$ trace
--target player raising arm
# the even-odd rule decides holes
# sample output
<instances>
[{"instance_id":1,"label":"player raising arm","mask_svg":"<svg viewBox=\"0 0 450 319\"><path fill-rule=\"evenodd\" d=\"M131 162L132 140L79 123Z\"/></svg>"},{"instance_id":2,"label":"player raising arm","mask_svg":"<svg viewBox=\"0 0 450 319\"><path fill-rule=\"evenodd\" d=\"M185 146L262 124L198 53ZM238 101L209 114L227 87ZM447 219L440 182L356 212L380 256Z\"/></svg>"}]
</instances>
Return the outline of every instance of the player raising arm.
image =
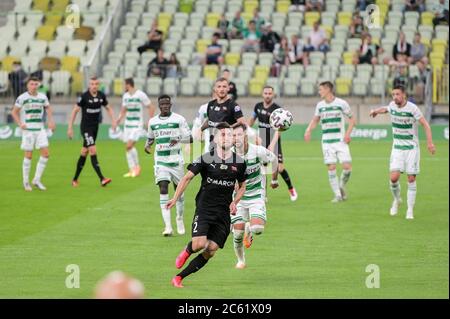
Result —
<instances>
[{"instance_id":1,"label":"player raising arm","mask_svg":"<svg viewBox=\"0 0 450 319\"><path fill-rule=\"evenodd\" d=\"M392 125L393 143L390 160L390 188L394 199L389 213L393 216L398 213L398 207L401 202L399 178L401 173L406 173L408 177L407 206L406 219L414 219L413 211L415 203L417 189L416 182L416 177L420 171L420 152L418 132L418 122L424 127L427 140L427 147L430 153L434 154L436 150L432 138L432 132L429 124L418 107L414 103L407 101L406 91L403 86L399 85L392 90L392 95L393 101L387 106L378 108L370 111L370 116L375 117L379 114L390 113Z\"/></svg>"}]
</instances>

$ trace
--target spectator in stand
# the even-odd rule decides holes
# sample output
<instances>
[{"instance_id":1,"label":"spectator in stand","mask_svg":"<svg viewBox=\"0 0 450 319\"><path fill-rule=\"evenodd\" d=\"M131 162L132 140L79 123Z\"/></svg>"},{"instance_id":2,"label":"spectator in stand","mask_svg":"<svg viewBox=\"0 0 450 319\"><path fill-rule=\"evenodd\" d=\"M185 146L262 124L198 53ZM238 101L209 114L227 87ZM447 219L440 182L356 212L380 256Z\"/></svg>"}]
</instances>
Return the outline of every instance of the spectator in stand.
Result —
<instances>
[{"instance_id":1,"label":"spectator in stand","mask_svg":"<svg viewBox=\"0 0 450 319\"><path fill-rule=\"evenodd\" d=\"M355 55L353 62L353 64L370 64L374 65L378 64L378 55L382 53L383 49L376 44L372 43L372 38L370 34L363 35L362 43L359 50Z\"/></svg>"},{"instance_id":2,"label":"spectator in stand","mask_svg":"<svg viewBox=\"0 0 450 319\"><path fill-rule=\"evenodd\" d=\"M260 9L256 8L254 10L254 15L252 20L255 21L257 31L261 33L262 33L262 28L264 27L265 23L265 19L261 16L260 15L259 10Z\"/></svg>"},{"instance_id":3,"label":"spectator in stand","mask_svg":"<svg viewBox=\"0 0 450 319\"><path fill-rule=\"evenodd\" d=\"M242 33L245 27L245 22L243 18L241 16L241 12L239 11L237 11L232 21L231 26L231 38L234 39L242 39Z\"/></svg>"},{"instance_id":4,"label":"spectator in stand","mask_svg":"<svg viewBox=\"0 0 450 319\"><path fill-rule=\"evenodd\" d=\"M162 47L163 37L163 32L158 29L158 26L156 21L154 22L153 22L151 30L148 33L148 41L143 45L138 47L137 51L138 50L139 54L141 54L146 51L150 49L155 51L157 53L160 48Z\"/></svg>"},{"instance_id":5,"label":"spectator in stand","mask_svg":"<svg viewBox=\"0 0 450 319\"><path fill-rule=\"evenodd\" d=\"M228 80L229 88L228 95L235 101L237 101L238 97L236 85L235 83L231 81L231 76L232 78L231 71L228 69L224 69L222 73L222 77Z\"/></svg>"},{"instance_id":6,"label":"spectator in stand","mask_svg":"<svg viewBox=\"0 0 450 319\"><path fill-rule=\"evenodd\" d=\"M328 39L326 31L324 29L320 28L320 22L316 21L313 26L313 30L311 30L309 37L311 45L313 46L315 51L327 52L329 50Z\"/></svg>"},{"instance_id":7,"label":"spectator in stand","mask_svg":"<svg viewBox=\"0 0 450 319\"><path fill-rule=\"evenodd\" d=\"M290 64L302 64L305 66L309 65L309 61L308 52L304 52L304 46L302 42L297 35L292 35L291 39L291 43L289 45L289 56Z\"/></svg>"},{"instance_id":8,"label":"spectator in stand","mask_svg":"<svg viewBox=\"0 0 450 319\"><path fill-rule=\"evenodd\" d=\"M424 65L428 65L427 50L425 46L421 41L421 37L420 33L416 32L413 43L411 46L410 52L410 56L408 59L409 64L416 64L419 62L423 63Z\"/></svg>"},{"instance_id":9,"label":"spectator in stand","mask_svg":"<svg viewBox=\"0 0 450 319\"><path fill-rule=\"evenodd\" d=\"M221 38L226 39L228 39L228 34L230 22L226 19L225 13L224 15L223 13L220 19L217 24L217 28L219 33L221 34Z\"/></svg>"},{"instance_id":10,"label":"spectator in stand","mask_svg":"<svg viewBox=\"0 0 450 319\"><path fill-rule=\"evenodd\" d=\"M276 32L272 30L272 24L270 23L266 23L263 28L263 31L262 36L260 42L260 51L263 52L273 52L274 49L276 44L280 42L281 38L280 37Z\"/></svg>"},{"instance_id":11,"label":"spectator in stand","mask_svg":"<svg viewBox=\"0 0 450 319\"><path fill-rule=\"evenodd\" d=\"M245 40L244 44L242 48L242 52L254 52L259 53L259 44L261 36L261 33L257 30L256 26L256 22L252 19L249 23L248 28L247 28L243 31L243 35Z\"/></svg>"},{"instance_id":12,"label":"spectator in stand","mask_svg":"<svg viewBox=\"0 0 450 319\"><path fill-rule=\"evenodd\" d=\"M409 44L406 40L406 38L404 32L400 32L398 42L394 45L393 50L393 59L389 61L389 64L406 63L408 62L408 59L411 55L411 44Z\"/></svg>"},{"instance_id":13,"label":"spectator in stand","mask_svg":"<svg viewBox=\"0 0 450 319\"><path fill-rule=\"evenodd\" d=\"M13 71L8 75L9 79L15 99L27 90L26 87L26 83L28 76L28 75L22 68L21 62L20 61L17 61L13 62Z\"/></svg>"},{"instance_id":14,"label":"spectator in stand","mask_svg":"<svg viewBox=\"0 0 450 319\"><path fill-rule=\"evenodd\" d=\"M157 56L148 64L148 68L147 75L149 77L155 76L153 77L160 77L163 79L166 77L167 69L169 62L164 56L164 52L161 48L157 52Z\"/></svg>"},{"instance_id":15,"label":"spectator in stand","mask_svg":"<svg viewBox=\"0 0 450 319\"><path fill-rule=\"evenodd\" d=\"M273 52L274 56L274 62L271 69L271 76L273 77L277 77L280 75L282 66L286 64L286 66L290 64L289 57L289 50L287 37L283 36L280 41L280 43L276 44Z\"/></svg>"},{"instance_id":16,"label":"spectator in stand","mask_svg":"<svg viewBox=\"0 0 450 319\"><path fill-rule=\"evenodd\" d=\"M172 53L170 56L167 67L167 70L166 77L175 78L177 78L180 74L181 66L180 68L180 63L177 58L175 53Z\"/></svg>"},{"instance_id":17,"label":"spectator in stand","mask_svg":"<svg viewBox=\"0 0 450 319\"><path fill-rule=\"evenodd\" d=\"M350 26L350 33L352 38L361 38L364 31L364 25L363 20L359 13L360 12L355 12Z\"/></svg>"},{"instance_id":18,"label":"spectator in stand","mask_svg":"<svg viewBox=\"0 0 450 319\"><path fill-rule=\"evenodd\" d=\"M224 61L222 54L222 47L218 42L220 35L219 33L214 33L212 37L212 40L210 46L209 44L206 50L206 55L203 64L211 64L222 65Z\"/></svg>"},{"instance_id":19,"label":"spectator in stand","mask_svg":"<svg viewBox=\"0 0 450 319\"><path fill-rule=\"evenodd\" d=\"M405 5L403 9L404 12L409 11L415 11L421 13L424 11L425 11L425 7L424 0L405 0Z\"/></svg>"},{"instance_id":20,"label":"spectator in stand","mask_svg":"<svg viewBox=\"0 0 450 319\"><path fill-rule=\"evenodd\" d=\"M289 11L293 11L304 12L306 7L306 0L291 0L291 6L289 7Z\"/></svg>"},{"instance_id":21,"label":"spectator in stand","mask_svg":"<svg viewBox=\"0 0 450 319\"><path fill-rule=\"evenodd\" d=\"M439 3L435 5L434 10L433 9L435 16L433 19L433 25L435 26L441 24L449 25L449 2L445 0L439 0Z\"/></svg>"},{"instance_id":22,"label":"spectator in stand","mask_svg":"<svg viewBox=\"0 0 450 319\"><path fill-rule=\"evenodd\" d=\"M306 11L316 11L321 12L323 8L323 0L306 0Z\"/></svg>"}]
</instances>

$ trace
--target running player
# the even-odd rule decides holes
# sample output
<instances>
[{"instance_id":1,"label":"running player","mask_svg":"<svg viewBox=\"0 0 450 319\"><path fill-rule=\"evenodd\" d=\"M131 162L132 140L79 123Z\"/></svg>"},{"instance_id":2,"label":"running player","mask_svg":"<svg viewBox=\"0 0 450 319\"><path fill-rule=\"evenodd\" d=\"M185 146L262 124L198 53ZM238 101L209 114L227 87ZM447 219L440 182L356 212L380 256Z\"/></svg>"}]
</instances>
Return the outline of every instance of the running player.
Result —
<instances>
[{"instance_id":1,"label":"running player","mask_svg":"<svg viewBox=\"0 0 450 319\"><path fill-rule=\"evenodd\" d=\"M249 249L253 241L253 235L259 235L263 233L265 224L267 220L266 213L265 194L263 182L263 175L262 165L271 163L272 167L272 188L278 187L277 179L278 171L278 161L276 155L264 147L258 145L250 144L248 139L247 128L245 124L239 124L234 127L233 132L235 151L238 155L244 159L246 164L246 190L241 200L237 206L237 214L231 217L231 221L233 228L234 249L238 260L235 268L242 269L246 267L243 244Z\"/></svg>"},{"instance_id":2,"label":"running player","mask_svg":"<svg viewBox=\"0 0 450 319\"><path fill-rule=\"evenodd\" d=\"M26 191L33 191L29 181L33 149L40 149L40 156L32 183L35 187L41 190L46 190L46 187L42 184L41 179L49 157L49 144L46 131L43 124L44 110L47 114L48 120L48 126L53 132L55 129L55 124L53 120L52 111L47 97L43 94L37 91L40 84L39 78L31 77L26 82L27 91L19 96L16 101L12 111L12 116L16 123L22 130L22 139L21 148L24 152L24 158L22 166L23 174L23 186Z\"/></svg>"},{"instance_id":3,"label":"running player","mask_svg":"<svg viewBox=\"0 0 450 319\"><path fill-rule=\"evenodd\" d=\"M111 179L103 176L97 157L96 142L97 135L101 117L101 108L104 107L107 111L112 123L111 127L114 131L116 128L116 121L114 117L114 113L112 107L110 106L104 93L98 90L99 86L99 80L95 77L91 77L89 83L89 87L87 91L83 93L74 107L69 121L67 134L71 140L73 137L73 124L78 113L81 111L81 119L80 130L83 140L83 145L81 149L81 154L78 160L75 174L72 181L72 187L78 187L79 183L78 179L84 166L88 153L90 156L92 165L98 176L103 187L110 183Z\"/></svg>"},{"instance_id":4,"label":"running player","mask_svg":"<svg viewBox=\"0 0 450 319\"><path fill-rule=\"evenodd\" d=\"M430 153L434 154L436 150L432 138L432 132L430 126L422 114L419 108L413 103L408 101L404 87L398 84L392 91L392 96L393 100L387 107L381 107L370 112L370 116L375 117L379 114L390 113L392 125L393 143L390 160L390 188L394 199L389 213L393 216L398 213L398 207L401 202L399 178L401 173L406 173L408 178L407 205L406 219L414 219L413 211L415 203L417 189L416 182L416 177L420 171L420 149L418 133L418 122L424 127L427 140L427 147Z\"/></svg>"},{"instance_id":5,"label":"running player","mask_svg":"<svg viewBox=\"0 0 450 319\"><path fill-rule=\"evenodd\" d=\"M352 168L349 144L351 141L351 133L356 123L354 119L349 105L345 100L335 97L333 90L334 86L331 82L326 81L319 84L319 94L322 100L317 104L314 117L309 124L304 135L305 141L309 142L311 138L311 133L320 121L322 128L322 147L325 165L327 165L328 169L329 182L335 197L331 202L337 203L348 198L345 190L345 186L350 177ZM338 161L342 164L343 170L339 181L336 171L336 165ZM346 131L344 117L348 118L349 125Z\"/></svg>"},{"instance_id":6,"label":"running player","mask_svg":"<svg viewBox=\"0 0 450 319\"><path fill-rule=\"evenodd\" d=\"M230 214L235 215L238 204L245 191L246 165L243 159L231 151L233 140L232 130L228 123L220 123L215 126L217 130L213 140L217 148L204 154L188 166L188 171L181 181L175 195L167 204L167 208L173 207L192 179L199 173L202 177L201 186L196 198L196 209L192 227L192 239L175 260L176 268L181 269L191 254L201 251L181 272L172 279L172 284L179 288L183 287L182 280L187 276L197 271L205 265L214 255L219 248L223 248L230 231L231 225ZM239 184L233 200L233 193L236 183Z\"/></svg>"},{"instance_id":7,"label":"running player","mask_svg":"<svg viewBox=\"0 0 450 319\"><path fill-rule=\"evenodd\" d=\"M271 127L269 119L273 111L282 107L274 102L275 93L273 87L269 86L265 86L262 93L263 101L256 104L252 116L249 120L249 127L253 126L256 120L258 120L259 132L259 136L263 146L267 148L276 154L278 158L278 170L288 188L291 201L296 201L298 197L295 187L293 185L289 175L284 166L284 162L281 144L281 135ZM278 181L272 181L272 183L276 183ZM265 183L265 177L264 179L264 185Z\"/></svg>"},{"instance_id":8,"label":"running player","mask_svg":"<svg viewBox=\"0 0 450 319\"><path fill-rule=\"evenodd\" d=\"M166 207L169 197L168 193L169 183L173 182L175 190L180 181L184 175L184 164L181 143L192 143L192 138L190 130L185 118L178 114L171 111L172 104L170 96L166 95L162 95L158 99L160 114L150 119L148 126L148 139L145 148L145 152L151 154L151 146L156 142L154 158L154 169L155 183L159 186L160 194L160 206L165 227L163 232L163 236L171 236L173 232L171 221L171 211ZM176 206L176 216L177 232L181 235L185 233L183 217L184 213L184 196L180 196L177 201Z\"/></svg>"},{"instance_id":9,"label":"running player","mask_svg":"<svg viewBox=\"0 0 450 319\"><path fill-rule=\"evenodd\" d=\"M144 118L143 109L147 107L151 119L154 115L155 111L148 96L142 91L135 88L133 79L128 77L125 81L125 86L126 92L123 96L122 101L122 107L116 123L118 126L124 117L125 119L122 141L126 144L126 154L129 170L123 177L135 177L140 175L141 169L139 163L138 153L135 147L136 142L140 139L143 128Z\"/></svg>"}]
</instances>

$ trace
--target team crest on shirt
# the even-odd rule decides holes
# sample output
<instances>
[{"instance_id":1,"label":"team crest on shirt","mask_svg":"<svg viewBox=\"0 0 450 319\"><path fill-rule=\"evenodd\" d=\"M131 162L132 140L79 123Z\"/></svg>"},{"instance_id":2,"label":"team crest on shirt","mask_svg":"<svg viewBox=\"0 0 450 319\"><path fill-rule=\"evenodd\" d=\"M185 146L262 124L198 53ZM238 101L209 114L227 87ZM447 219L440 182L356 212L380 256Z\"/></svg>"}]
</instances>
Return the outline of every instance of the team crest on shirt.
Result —
<instances>
[{"instance_id":1,"label":"team crest on shirt","mask_svg":"<svg viewBox=\"0 0 450 319\"><path fill-rule=\"evenodd\" d=\"M219 108L218 106L214 108L215 111L219 111L220 110L220 106Z\"/></svg>"},{"instance_id":2,"label":"team crest on shirt","mask_svg":"<svg viewBox=\"0 0 450 319\"><path fill-rule=\"evenodd\" d=\"M98 98L94 98L94 102L97 103L98 102Z\"/></svg>"},{"instance_id":3,"label":"team crest on shirt","mask_svg":"<svg viewBox=\"0 0 450 319\"><path fill-rule=\"evenodd\" d=\"M221 170L225 170L229 168L228 167L227 165L221 164L220 167Z\"/></svg>"},{"instance_id":4,"label":"team crest on shirt","mask_svg":"<svg viewBox=\"0 0 450 319\"><path fill-rule=\"evenodd\" d=\"M236 105L234 109L235 112L237 112L241 111L241 109L239 105Z\"/></svg>"}]
</instances>

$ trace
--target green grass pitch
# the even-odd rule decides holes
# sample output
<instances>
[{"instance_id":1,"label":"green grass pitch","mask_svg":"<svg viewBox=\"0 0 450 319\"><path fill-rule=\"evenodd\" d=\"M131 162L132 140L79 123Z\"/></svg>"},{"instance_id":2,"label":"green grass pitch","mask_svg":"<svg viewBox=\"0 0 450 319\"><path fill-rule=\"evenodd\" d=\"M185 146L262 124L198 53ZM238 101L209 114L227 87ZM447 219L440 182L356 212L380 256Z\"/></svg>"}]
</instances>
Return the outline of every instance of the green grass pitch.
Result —
<instances>
[{"instance_id":1,"label":"green grass pitch","mask_svg":"<svg viewBox=\"0 0 450 319\"><path fill-rule=\"evenodd\" d=\"M388 186L388 166L391 142L354 141L350 144L355 168L348 186L349 201L336 205L331 204L332 195L318 142L285 141L283 145L287 168L298 190L299 198L295 203L290 202L285 184L280 178L280 189L269 192L268 223L264 234L256 238L252 247L246 251L248 268L237 271L231 235L225 247L203 269L184 280L185 289L174 289L169 282L177 272L174 265L175 257L190 238L190 226L194 208L194 197L198 189L200 177L187 189L185 221L189 234L167 238L161 236L162 227L158 190L153 181L153 157L143 153L143 140L138 145L143 173L139 178L125 179L121 176L127 169L123 144L116 141L98 141L99 159L103 172L114 180L107 188L101 188L89 160L81 176L79 189L73 189L70 185L81 141L51 141L51 157L43 180L49 191L26 193L22 190L21 179L22 153L17 140L0 142L0 175L0 298L90 298L96 282L111 271L120 269L140 279L145 285L147 298L449 298L449 284L448 141L437 142L437 154L433 157L426 152L426 145L422 144L421 174L418 178L418 192L414 220L405 220L406 204L402 205L397 217L389 216L391 196ZM366 267L369 263L379 265L381 288L366 289ZM68 289L65 285L68 264L77 264L80 268L80 289ZM406 179L402 176L402 198L406 201ZM32 174L39 154L35 153Z\"/></svg>"}]
</instances>

